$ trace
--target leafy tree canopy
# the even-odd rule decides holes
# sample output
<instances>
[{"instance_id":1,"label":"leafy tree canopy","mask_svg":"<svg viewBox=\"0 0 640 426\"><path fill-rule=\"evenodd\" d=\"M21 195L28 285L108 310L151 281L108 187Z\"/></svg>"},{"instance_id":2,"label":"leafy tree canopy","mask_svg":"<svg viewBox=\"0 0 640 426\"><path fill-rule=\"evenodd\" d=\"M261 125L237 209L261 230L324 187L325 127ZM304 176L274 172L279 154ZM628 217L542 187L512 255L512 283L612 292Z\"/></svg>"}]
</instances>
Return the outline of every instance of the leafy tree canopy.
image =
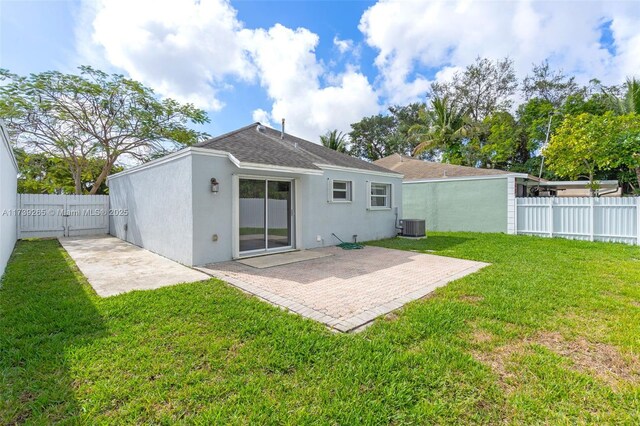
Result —
<instances>
[{"instance_id":1,"label":"leafy tree canopy","mask_svg":"<svg viewBox=\"0 0 640 426\"><path fill-rule=\"evenodd\" d=\"M55 194L71 194L75 192L74 180L68 167L59 159L43 153L29 153L19 147L15 152L20 172L18 179L18 193ZM104 166L104 160L97 158L89 158L83 168L83 172L81 176L81 185L84 192L89 192L93 186L97 177L101 172ZM108 188L104 181L95 194L108 194ZM124 169L120 166L114 165L109 174L118 173Z\"/></svg>"},{"instance_id":2,"label":"leafy tree canopy","mask_svg":"<svg viewBox=\"0 0 640 426\"><path fill-rule=\"evenodd\" d=\"M468 65L463 72L457 72L449 82L432 84L430 97L445 98L450 99L455 108L468 114L474 121L481 121L487 116L497 111L507 111L512 105L512 98L516 91L518 84L513 65L513 61L508 58L494 61L478 57L473 64Z\"/></svg>"},{"instance_id":3,"label":"leafy tree canopy","mask_svg":"<svg viewBox=\"0 0 640 426\"><path fill-rule=\"evenodd\" d=\"M533 66L532 73L524 78L522 86L524 96L527 100L534 99L539 99L545 101L550 104L555 108L559 108L569 96L577 92L579 88L574 77L570 77L566 75L560 70L552 70L547 60L538 65Z\"/></svg>"},{"instance_id":4,"label":"leafy tree canopy","mask_svg":"<svg viewBox=\"0 0 640 426\"><path fill-rule=\"evenodd\" d=\"M559 175L573 179L587 178L593 186L597 169L610 169L619 165L621 160L619 156L619 144L620 140L618 119L611 111L601 115L595 115L587 113L566 117L553 135L549 144L544 150L544 155L547 160L549 168Z\"/></svg>"},{"instance_id":5,"label":"leafy tree canopy","mask_svg":"<svg viewBox=\"0 0 640 426\"><path fill-rule=\"evenodd\" d=\"M190 104L182 104L172 99L158 99L153 91L140 83L117 74L108 74L87 66L81 66L79 75L51 71L23 76L13 74L6 70L0 70L0 113L20 147L29 153L43 153L58 160L67 167L73 179L74 192L79 194L86 190L83 186L83 178L94 159L101 161L102 169L95 177L88 190L90 194L98 193L108 174L119 160L144 161L153 156L196 142L204 135L188 127L189 123L201 124L208 121L206 113Z\"/></svg>"},{"instance_id":6,"label":"leafy tree canopy","mask_svg":"<svg viewBox=\"0 0 640 426\"><path fill-rule=\"evenodd\" d=\"M409 131L412 125L419 120L420 104L410 104L406 106L391 106L387 115L380 114L364 118L359 122L351 124L351 130L349 134L350 146L350 155L374 161L380 158L396 153L410 155L414 144L412 136Z\"/></svg>"}]
</instances>

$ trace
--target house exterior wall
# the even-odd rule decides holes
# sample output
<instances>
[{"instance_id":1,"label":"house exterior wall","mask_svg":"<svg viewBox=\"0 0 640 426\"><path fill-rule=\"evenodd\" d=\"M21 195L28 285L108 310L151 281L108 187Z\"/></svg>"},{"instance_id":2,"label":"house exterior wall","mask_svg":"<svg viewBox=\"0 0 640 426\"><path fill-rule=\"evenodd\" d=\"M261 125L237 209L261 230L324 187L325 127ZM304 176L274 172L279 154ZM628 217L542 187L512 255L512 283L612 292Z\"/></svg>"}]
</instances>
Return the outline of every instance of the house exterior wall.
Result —
<instances>
[{"instance_id":1,"label":"house exterior wall","mask_svg":"<svg viewBox=\"0 0 640 426\"><path fill-rule=\"evenodd\" d=\"M233 179L234 175L244 177L293 179L297 198L294 202L297 208L294 226L300 234L295 237L298 243L296 248L305 249L334 245L340 242L330 234L334 233L346 241L352 241L352 235L358 235L358 241L373 240L395 236L395 207L402 208L401 177L378 176L374 174L348 171L325 170L322 175L310 175L269 171L251 171L239 169L226 158L194 152L193 157L193 264L196 265L231 260L234 255L232 244L235 232L233 219L235 198ZM392 208L387 210L367 210L367 181L392 184ZM328 198L328 179L352 180L352 203L329 203ZM215 194L211 192L209 182L214 176L219 182L219 192ZM319 234L322 241L316 241ZM218 239L214 241L214 234Z\"/></svg>"},{"instance_id":2,"label":"house exterior wall","mask_svg":"<svg viewBox=\"0 0 640 426\"><path fill-rule=\"evenodd\" d=\"M3 275L6 265L15 245L16 239L16 215L10 211L16 209L17 195L17 179L18 171L14 156L6 134L0 122L0 277Z\"/></svg>"},{"instance_id":3,"label":"house exterior wall","mask_svg":"<svg viewBox=\"0 0 640 426\"><path fill-rule=\"evenodd\" d=\"M508 232L508 194L507 189L508 177L503 178L444 180L440 181L415 183L407 182L403 183L403 218L410 219L425 219L427 231L462 231L485 232Z\"/></svg>"},{"instance_id":4,"label":"house exterior wall","mask_svg":"<svg viewBox=\"0 0 640 426\"><path fill-rule=\"evenodd\" d=\"M113 215L110 219L110 234L186 265L200 265L234 259L234 241L237 231L234 220L237 191L234 182L241 177L293 179L296 213L294 225L296 248L315 248L340 243L330 234L334 233L345 241L352 241L352 235L358 235L358 242L395 236L396 210L401 217L402 195L400 177L382 176L370 173L335 170L325 170L321 176L270 170L252 171L240 169L224 154L193 150L179 157L113 176L108 180L112 210L128 209L128 216ZM368 210L367 205L367 182L387 183L392 185L392 208L383 210ZM329 203L329 179L348 180L352 182L352 203ZM210 184L211 177L219 181L219 191L212 194Z\"/></svg>"},{"instance_id":5,"label":"house exterior wall","mask_svg":"<svg viewBox=\"0 0 640 426\"><path fill-rule=\"evenodd\" d=\"M111 213L117 213L120 209L128 209L128 215L110 215L110 234L161 255L187 265L193 265L193 251L192 236L193 232L192 173L192 158L189 154L176 159L108 178Z\"/></svg>"},{"instance_id":6,"label":"house exterior wall","mask_svg":"<svg viewBox=\"0 0 640 426\"><path fill-rule=\"evenodd\" d=\"M193 194L193 265L200 265L222 261L231 260L233 256L232 244L233 240L232 214L233 192L232 178L234 173L238 173L238 169L227 158L197 154L193 154L193 177L191 189ZM210 191L210 179L215 177L219 183L219 192L215 194ZM212 241L215 233L218 237L217 241Z\"/></svg>"},{"instance_id":7,"label":"house exterior wall","mask_svg":"<svg viewBox=\"0 0 640 426\"><path fill-rule=\"evenodd\" d=\"M392 237L396 235L395 222L396 207L398 214L398 218L402 218L402 200L401 177L380 176L366 173L325 170L323 176L307 176L307 184L302 186L301 191L303 199L302 208L303 240L304 248L314 248L335 245L340 242L330 234L334 233L344 241L351 242L353 235L357 235L357 241L366 241ZM391 209L377 210L368 209L368 182L392 184L391 192L392 204ZM352 201L348 203L334 203L329 201L329 180L346 180L352 182ZM321 241L316 241L319 234Z\"/></svg>"}]
</instances>

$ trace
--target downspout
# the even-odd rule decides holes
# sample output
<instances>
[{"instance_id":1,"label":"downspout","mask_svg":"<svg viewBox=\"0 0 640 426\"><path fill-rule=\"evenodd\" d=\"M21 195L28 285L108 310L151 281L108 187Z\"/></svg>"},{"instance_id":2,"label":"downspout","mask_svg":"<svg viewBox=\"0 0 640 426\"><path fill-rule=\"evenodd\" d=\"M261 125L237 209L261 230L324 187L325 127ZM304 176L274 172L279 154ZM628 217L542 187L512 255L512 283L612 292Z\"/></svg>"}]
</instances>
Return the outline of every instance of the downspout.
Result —
<instances>
[{"instance_id":1,"label":"downspout","mask_svg":"<svg viewBox=\"0 0 640 426\"><path fill-rule=\"evenodd\" d=\"M402 235L403 233L403 227L401 221L399 221L398 216L398 207L395 207L395 229L401 231L396 233Z\"/></svg>"}]
</instances>

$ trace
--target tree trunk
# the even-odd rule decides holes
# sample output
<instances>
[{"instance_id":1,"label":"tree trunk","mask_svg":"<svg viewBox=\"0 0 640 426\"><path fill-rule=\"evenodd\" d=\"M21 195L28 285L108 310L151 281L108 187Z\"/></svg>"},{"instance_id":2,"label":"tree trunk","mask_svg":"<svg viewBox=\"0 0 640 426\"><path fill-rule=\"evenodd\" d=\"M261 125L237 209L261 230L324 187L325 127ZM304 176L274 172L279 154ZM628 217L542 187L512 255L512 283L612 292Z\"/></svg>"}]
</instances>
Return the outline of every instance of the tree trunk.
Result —
<instances>
[{"instance_id":1,"label":"tree trunk","mask_svg":"<svg viewBox=\"0 0 640 426\"><path fill-rule=\"evenodd\" d=\"M105 164L100 174L96 179L91 189L89 194L91 195L95 195L106 178L108 176L109 172L113 166L114 162L113 160L108 160Z\"/></svg>"},{"instance_id":2,"label":"tree trunk","mask_svg":"<svg viewBox=\"0 0 640 426\"><path fill-rule=\"evenodd\" d=\"M75 190L75 194L78 195L82 195L81 171L76 168L72 171L74 182Z\"/></svg>"},{"instance_id":3,"label":"tree trunk","mask_svg":"<svg viewBox=\"0 0 640 426\"><path fill-rule=\"evenodd\" d=\"M640 189L640 167L636 167L635 170L636 175L638 184L638 188Z\"/></svg>"}]
</instances>

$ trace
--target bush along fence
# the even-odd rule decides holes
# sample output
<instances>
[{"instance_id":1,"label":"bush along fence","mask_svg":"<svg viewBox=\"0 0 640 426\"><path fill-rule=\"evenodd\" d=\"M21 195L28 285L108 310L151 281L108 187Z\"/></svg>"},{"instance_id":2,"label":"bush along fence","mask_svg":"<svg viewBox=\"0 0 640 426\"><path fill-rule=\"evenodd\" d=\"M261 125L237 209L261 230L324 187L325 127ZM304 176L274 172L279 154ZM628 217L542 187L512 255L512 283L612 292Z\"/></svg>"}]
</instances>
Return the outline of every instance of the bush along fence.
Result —
<instances>
[{"instance_id":1,"label":"bush along fence","mask_svg":"<svg viewBox=\"0 0 640 426\"><path fill-rule=\"evenodd\" d=\"M640 197L609 198L605 197L600 198L582 197L571 198L555 197L515 198L516 234L534 235L548 237L559 237L591 241L617 242L640 245Z\"/></svg>"}]
</instances>

